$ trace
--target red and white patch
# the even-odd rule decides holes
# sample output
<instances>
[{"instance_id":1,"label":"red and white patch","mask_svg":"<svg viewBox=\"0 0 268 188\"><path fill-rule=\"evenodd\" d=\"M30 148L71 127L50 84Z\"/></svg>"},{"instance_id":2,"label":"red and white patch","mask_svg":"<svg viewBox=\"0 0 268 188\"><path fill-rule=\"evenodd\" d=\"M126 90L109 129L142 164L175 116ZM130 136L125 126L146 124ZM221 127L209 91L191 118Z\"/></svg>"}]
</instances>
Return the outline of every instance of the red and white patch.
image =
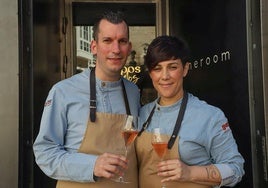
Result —
<instances>
[{"instance_id":1,"label":"red and white patch","mask_svg":"<svg viewBox=\"0 0 268 188\"><path fill-rule=\"evenodd\" d=\"M222 130L225 131L229 130L230 129L229 124L228 122L222 125Z\"/></svg>"},{"instance_id":2,"label":"red and white patch","mask_svg":"<svg viewBox=\"0 0 268 188\"><path fill-rule=\"evenodd\" d=\"M50 100L47 100L44 105L46 108L46 106L50 106L52 102L51 98Z\"/></svg>"}]
</instances>

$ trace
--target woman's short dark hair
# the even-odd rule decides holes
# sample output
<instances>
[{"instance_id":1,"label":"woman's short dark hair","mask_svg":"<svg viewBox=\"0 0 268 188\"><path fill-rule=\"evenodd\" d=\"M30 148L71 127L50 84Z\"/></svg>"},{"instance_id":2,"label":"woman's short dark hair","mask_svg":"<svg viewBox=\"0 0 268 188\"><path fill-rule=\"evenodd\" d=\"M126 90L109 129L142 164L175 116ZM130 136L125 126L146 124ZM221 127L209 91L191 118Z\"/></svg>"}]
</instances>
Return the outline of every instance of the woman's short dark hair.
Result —
<instances>
[{"instance_id":1,"label":"woman's short dark hair","mask_svg":"<svg viewBox=\"0 0 268 188\"><path fill-rule=\"evenodd\" d=\"M155 38L150 44L148 47L147 52L144 59L145 60L145 64L147 67L150 72L159 62L170 60L180 59L184 66L190 59L190 51L187 44L181 39L178 38L174 36L170 36L164 35L165 36L160 36Z\"/></svg>"},{"instance_id":2,"label":"woman's short dark hair","mask_svg":"<svg viewBox=\"0 0 268 188\"><path fill-rule=\"evenodd\" d=\"M106 11L102 14L98 16L93 27L93 36L94 40L96 40L98 39L99 27L101 20L105 20L104 19L110 22L110 23L117 24L124 22L126 23L128 32L128 39L129 37L129 28L128 24L125 19L124 13L121 11L117 11L109 10L107 11Z\"/></svg>"}]
</instances>

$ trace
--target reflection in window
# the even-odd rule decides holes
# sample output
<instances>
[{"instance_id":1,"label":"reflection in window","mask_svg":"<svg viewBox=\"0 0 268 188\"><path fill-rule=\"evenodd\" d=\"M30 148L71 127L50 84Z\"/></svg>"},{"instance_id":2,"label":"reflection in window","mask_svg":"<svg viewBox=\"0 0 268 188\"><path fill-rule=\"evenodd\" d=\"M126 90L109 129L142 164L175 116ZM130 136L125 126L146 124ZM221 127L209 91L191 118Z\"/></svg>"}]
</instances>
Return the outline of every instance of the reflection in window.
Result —
<instances>
[{"instance_id":1,"label":"reflection in window","mask_svg":"<svg viewBox=\"0 0 268 188\"><path fill-rule=\"evenodd\" d=\"M91 28L88 26L81 26L80 28L79 26L80 34L80 35L78 39L80 42L80 50L82 50L86 52L90 52L89 46L90 46L89 44L91 40L90 41L91 37Z\"/></svg>"},{"instance_id":2,"label":"reflection in window","mask_svg":"<svg viewBox=\"0 0 268 188\"><path fill-rule=\"evenodd\" d=\"M90 51L90 43L92 39L92 26L77 26L76 28L75 26L76 34L76 42L77 46L76 53L77 54L76 61L76 73L83 71L86 68L93 67L94 65L94 60L93 56Z\"/></svg>"}]
</instances>

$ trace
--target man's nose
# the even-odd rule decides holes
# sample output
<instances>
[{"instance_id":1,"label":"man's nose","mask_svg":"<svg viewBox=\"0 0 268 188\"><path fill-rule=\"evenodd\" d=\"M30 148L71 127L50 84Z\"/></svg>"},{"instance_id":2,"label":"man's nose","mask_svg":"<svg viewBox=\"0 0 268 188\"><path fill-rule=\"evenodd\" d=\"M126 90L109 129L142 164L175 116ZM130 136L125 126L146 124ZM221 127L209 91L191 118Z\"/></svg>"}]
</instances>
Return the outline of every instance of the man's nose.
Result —
<instances>
[{"instance_id":1,"label":"man's nose","mask_svg":"<svg viewBox=\"0 0 268 188\"><path fill-rule=\"evenodd\" d=\"M119 42L115 41L114 43L113 41L112 48L112 52L115 53L119 53L120 51L120 46Z\"/></svg>"}]
</instances>

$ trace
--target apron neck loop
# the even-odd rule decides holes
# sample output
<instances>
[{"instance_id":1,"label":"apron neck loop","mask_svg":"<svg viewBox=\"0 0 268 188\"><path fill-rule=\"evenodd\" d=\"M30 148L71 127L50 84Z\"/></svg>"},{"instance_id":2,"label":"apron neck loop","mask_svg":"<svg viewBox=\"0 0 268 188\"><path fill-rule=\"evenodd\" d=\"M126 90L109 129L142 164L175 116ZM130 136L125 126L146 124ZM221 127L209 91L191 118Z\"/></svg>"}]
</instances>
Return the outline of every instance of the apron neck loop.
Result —
<instances>
[{"instance_id":1,"label":"apron neck loop","mask_svg":"<svg viewBox=\"0 0 268 188\"><path fill-rule=\"evenodd\" d=\"M95 67L91 69L90 74L90 82L89 80L90 86L90 118L91 122L95 122L96 120L96 87L96 82ZM125 86L122 78L122 83L121 81L123 92L124 100L127 114L130 115L130 109L128 100Z\"/></svg>"},{"instance_id":2,"label":"apron neck loop","mask_svg":"<svg viewBox=\"0 0 268 188\"><path fill-rule=\"evenodd\" d=\"M181 105L176 122L175 126L173 130L173 132L169 140L168 145L168 149L171 149L174 144L174 143L176 139L181 126L182 121L183 119L187 104L188 98L188 94L185 90ZM148 118L147 119L143 125L141 130L138 134L139 137L146 128L147 130L147 128L150 123L156 107L156 105L155 104L151 111Z\"/></svg>"}]
</instances>

